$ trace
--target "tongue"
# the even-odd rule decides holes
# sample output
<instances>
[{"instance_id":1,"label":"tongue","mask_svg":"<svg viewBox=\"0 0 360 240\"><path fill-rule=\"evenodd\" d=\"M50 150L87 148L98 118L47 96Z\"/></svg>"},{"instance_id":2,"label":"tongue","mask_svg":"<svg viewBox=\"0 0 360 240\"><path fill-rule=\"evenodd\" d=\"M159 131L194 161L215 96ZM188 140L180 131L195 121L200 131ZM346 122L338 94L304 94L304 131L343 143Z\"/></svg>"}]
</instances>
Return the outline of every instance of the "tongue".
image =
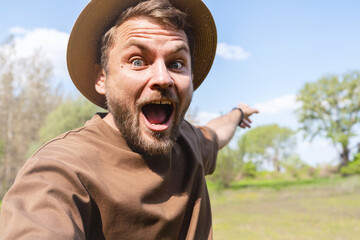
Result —
<instances>
[{"instance_id":1,"label":"tongue","mask_svg":"<svg viewBox=\"0 0 360 240\"><path fill-rule=\"evenodd\" d=\"M143 112L148 121L152 124L161 124L165 122L167 117L166 113L166 109L163 105L155 104L149 104L143 107Z\"/></svg>"}]
</instances>

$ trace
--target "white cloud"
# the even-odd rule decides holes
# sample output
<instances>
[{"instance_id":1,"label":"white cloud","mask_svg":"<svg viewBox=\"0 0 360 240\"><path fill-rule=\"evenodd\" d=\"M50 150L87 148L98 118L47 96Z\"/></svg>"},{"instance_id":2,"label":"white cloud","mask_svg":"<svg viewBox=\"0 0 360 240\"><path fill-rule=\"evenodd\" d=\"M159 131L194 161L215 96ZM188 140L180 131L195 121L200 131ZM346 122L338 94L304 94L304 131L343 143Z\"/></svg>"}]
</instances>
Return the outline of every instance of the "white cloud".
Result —
<instances>
[{"instance_id":1,"label":"white cloud","mask_svg":"<svg viewBox=\"0 0 360 240\"><path fill-rule=\"evenodd\" d=\"M233 45L229 45L225 43L218 43L217 48L217 55L221 57L226 59L241 60L245 60L250 57L251 54L245 51L244 50L242 47Z\"/></svg>"},{"instance_id":2,"label":"white cloud","mask_svg":"<svg viewBox=\"0 0 360 240\"><path fill-rule=\"evenodd\" d=\"M203 125L207 123L211 120L215 118L220 116L220 114L218 113L208 112L202 111L197 114L196 119L199 123L199 125Z\"/></svg>"},{"instance_id":3,"label":"white cloud","mask_svg":"<svg viewBox=\"0 0 360 240\"><path fill-rule=\"evenodd\" d=\"M10 29L9 32L11 34L17 35L20 34L26 34L27 32L27 30L21 27L14 27Z\"/></svg>"},{"instance_id":4,"label":"white cloud","mask_svg":"<svg viewBox=\"0 0 360 240\"><path fill-rule=\"evenodd\" d=\"M21 27L14 27L9 30L14 36L16 54L15 58L19 58L31 56L35 51L40 50L43 55L48 59L49 59L53 66L53 71L55 83L56 84L60 83L66 93L72 93L76 92L68 74L66 63L66 52L69 35L68 33L62 32L55 29L39 28L31 30L25 29Z\"/></svg>"},{"instance_id":5,"label":"white cloud","mask_svg":"<svg viewBox=\"0 0 360 240\"><path fill-rule=\"evenodd\" d=\"M303 139L302 134L297 134L298 142L296 151L300 156L303 161L311 165L315 166L318 164L328 163L333 164L338 164L340 160L339 155L340 150L334 147L332 143L328 139L320 138L316 138L312 141L306 140Z\"/></svg>"},{"instance_id":6,"label":"white cloud","mask_svg":"<svg viewBox=\"0 0 360 240\"><path fill-rule=\"evenodd\" d=\"M40 49L45 55L52 63L54 67L54 73L57 78L64 79L68 78L66 63L66 51L69 34L53 29L40 28L30 31L20 28L13 28L12 31L15 32L22 33L22 35L17 35L15 39L16 46L16 50L19 57L25 57L30 55L36 50Z\"/></svg>"},{"instance_id":7,"label":"white cloud","mask_svg":"<svg viewBox=\"0 0 360 240\"><path fill-rule=\"evenodd\" d=\"M256 103L254 106L256 108L263 114L277 114L281 112L292 111L296 110L300 105L300 103L296 102L296 95L290 94L288 95L284 95L284 96L269 100L270 101Z\"/></svg>"}]
</instances>

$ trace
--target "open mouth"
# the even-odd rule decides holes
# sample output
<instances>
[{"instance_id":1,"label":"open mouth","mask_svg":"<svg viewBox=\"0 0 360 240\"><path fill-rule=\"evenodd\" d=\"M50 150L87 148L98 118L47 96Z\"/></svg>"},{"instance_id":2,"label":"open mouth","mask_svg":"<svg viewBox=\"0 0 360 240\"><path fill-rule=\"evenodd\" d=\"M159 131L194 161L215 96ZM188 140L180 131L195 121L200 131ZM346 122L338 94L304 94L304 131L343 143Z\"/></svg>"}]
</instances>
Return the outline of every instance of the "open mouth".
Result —
<instances>
[{"instance_id":1,"label":"open mouth","mask_svg":"<svg viewBox=\"0 0 360 240\"><path fill-rule=\"evenodd\" d=\"M143 106L142 108L142 112L148 122L152 125L160 125L167 124L169 121L172 115L174 107L173 106L172 102L167 100L164 100L160 101L154 101L150 103Z\"/></svg>"}]
</instances>

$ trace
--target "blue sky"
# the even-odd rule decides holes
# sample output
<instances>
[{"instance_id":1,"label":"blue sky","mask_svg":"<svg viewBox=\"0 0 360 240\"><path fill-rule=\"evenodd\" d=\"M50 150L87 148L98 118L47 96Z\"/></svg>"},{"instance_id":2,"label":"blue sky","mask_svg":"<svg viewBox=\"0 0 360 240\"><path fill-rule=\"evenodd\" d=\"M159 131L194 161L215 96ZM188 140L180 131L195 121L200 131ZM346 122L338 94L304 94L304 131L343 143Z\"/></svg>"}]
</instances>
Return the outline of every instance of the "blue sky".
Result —
<instances>
[{"instance_id":1,"label":"blue sky","mask_svg":"<svg viewBox=\"0 0 360 240\"><path fill-rule=\"evenodd\" d=\"M192 108L198 110L199 117L204 121L220 113L225 113L241 101L260 109L262 113L253 118L254 126L273 123L290 127L295 130L298 126L293 111L298 106L293 99L305 82L314 81L326 74L341 74L349 70L359 70L360 56L360 1L354 0L246 0L203 0L213 14L217 26L219 46L213 67L204 83L194 94ZM19 42L19 51L23 53L40 46L52 61L55 67L55 77L62 82L67 92L75 92L66 71L65 58L66 41L73 24L83 7L87 4L89 0L20 0L6 1L0 0L0 41L4 41L10 33L15 33ZM319 162L330 162L337 159L336 149L326 140L318 139L310 143L299 138L298 152L305 161L313 164Z\"/></svg>"}]
</instances>

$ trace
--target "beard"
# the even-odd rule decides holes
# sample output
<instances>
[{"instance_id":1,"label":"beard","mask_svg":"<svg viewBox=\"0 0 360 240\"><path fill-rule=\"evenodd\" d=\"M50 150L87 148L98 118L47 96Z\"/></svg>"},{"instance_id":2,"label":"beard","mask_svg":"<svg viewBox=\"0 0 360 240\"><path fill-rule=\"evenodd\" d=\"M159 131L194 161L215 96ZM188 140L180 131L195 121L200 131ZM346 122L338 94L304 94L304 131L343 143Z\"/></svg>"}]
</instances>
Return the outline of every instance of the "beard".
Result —
<instances>
[{"instance_id":1,"label":"beard","mask_svg":"<svg viewBox=\"0 0 360 240\"><path fill-rule=\"evenodd\" d=\"M149 102L150 98L139 100L135 102L135 112L131 111L130 104L123 100L118 98L109 88L106 92L106 97L108 109L113 116L115 124L121 133L131 150L144 156L156 156L165 155L170 152L176 141L179 135L180 128L180 124L183 120L186 112L190 104L191 100L187 102L181 112L179 108L179 100L175 101L173 112L175 111L171 125L169 129L163 132L155 132L145 128L143 133L140 126L140 119L141 107L144 103ZM163 89L156 94L151 96L151 99L161 99L165 98L169 99L179 99L169 92ZM150 138L145 138L146 132Z\"/></svg>"}]
</instances>

